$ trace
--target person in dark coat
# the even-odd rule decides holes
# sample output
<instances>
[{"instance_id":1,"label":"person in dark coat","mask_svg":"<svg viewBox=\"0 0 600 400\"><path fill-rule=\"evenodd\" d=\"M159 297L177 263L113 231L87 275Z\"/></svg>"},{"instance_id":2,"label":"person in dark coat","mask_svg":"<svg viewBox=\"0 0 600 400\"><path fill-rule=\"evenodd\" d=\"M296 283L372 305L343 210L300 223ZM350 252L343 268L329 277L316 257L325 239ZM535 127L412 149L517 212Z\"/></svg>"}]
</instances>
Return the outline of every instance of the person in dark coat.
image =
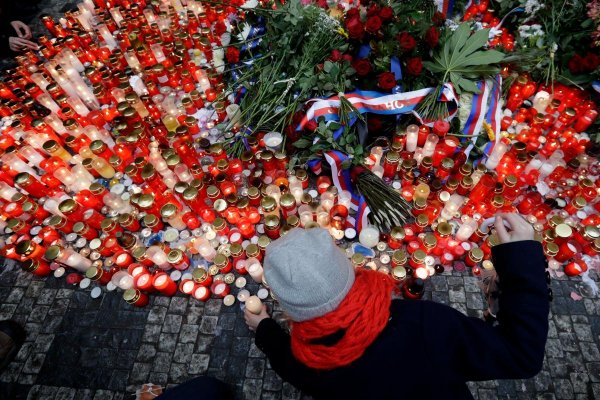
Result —
<instances>
[{"instance_id":1,"label":"person in dark coat","mask_svg":"<svg viewBox=\"0 0 600 400\"><path fill-rule=\"evenodd\" d=\"M33 35L30 27L26 23L34 17L38 10L38 4L39 0L23 0L19 1L4 1L0 2L0 56L9 56L9 50L16 52L30 49L37 50L38 46L33 39Z\"/></svg>"},{"instance_id":2,"label":"person in dark coat","mask_svg":"<svg viewBox=\"0 0 600 400\"><path fill-rule=\"evenodd\" d=\"M517 214L498 214L494 222L501 244L492 248L493 261L500 280L498 323L493 325L477 318L468 317L448 306L429 301L392 299L390 294L394 286L386 275L374 271L354 270L345 256L335 245L327 231L295 229L268 246L264 266L265 281L291 321L291 335L268 315L265 305L258 316L245 310L246 323L256 332L255 344L266 354L273 369L285 380L317 399L472 399L471 393L464 382L497 379L523 379L533 377L541 370L548 330L549 297L545 276L546 263L541 244L533 240L534 232L530 224Z\"/></svg>"}]
</instances>

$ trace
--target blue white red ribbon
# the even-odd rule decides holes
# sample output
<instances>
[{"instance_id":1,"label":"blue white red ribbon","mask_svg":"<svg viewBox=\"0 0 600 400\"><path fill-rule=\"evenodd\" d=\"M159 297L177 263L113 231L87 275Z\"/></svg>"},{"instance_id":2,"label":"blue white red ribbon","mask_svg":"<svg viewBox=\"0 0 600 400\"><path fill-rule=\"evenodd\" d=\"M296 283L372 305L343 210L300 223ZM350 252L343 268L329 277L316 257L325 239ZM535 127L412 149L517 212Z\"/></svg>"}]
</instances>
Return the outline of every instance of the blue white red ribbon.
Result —
<instances>
[{"instance_id":1,"label":"blue white red ribbon","mask_svg":"<svg viewBox=\"0 0 600 400\"><path fill-rule=\"evenodd\" d=\"M600 81L593 81L592 83L592 87L596 92L600 93Z\"/></svg>"},{"instance_id":2,"label":"blue white red ribbon","mask_svg":"<svg viewBox=\"0 0 600 400\"><path fill-rule=\"evenodd\" d=\"M441 12L446 18L450 18L452 14L454 5L454 0L436 0L434 1L439 12Z\"/></svg>"},{"instance_id":3,"label":"blue white red ribbon","mask_svg":"<svg viewBox=\"0 0 600 400\"><path fill-rule=\"evenodd\" d=\"M410 92L389 94L372 91L357 91L345 94L343 95L361 114L366 113L371 113L383 115L395 115L412 113L423 123L431 127L435 121L424 121L416 111L418 105L434 88L427 88ZM339 121L339 116L340 100L339 96L334 96L328 99L313 99L309 101L313 103L300 123L296 130L302 130L309 121L323 118L327 121ZM445 83L439 100L447 103L449 114L445 119L450 120L455 116L458 108L458 100L455 92L451 84Z\"/></svg>"},{"instance_id":4,"label":"blue white red ribbon","mask_svg":"<svg viewBox=\"0 0 600 400\"><path fill-rule=\"evenodd\" d=\"M339 191L343 191L345 190L351 193L352 197L350 208L356 211L356 217L349 217L347 220L348 224L353 226L359 233L363 226L367 225L368 221L367 217L370 211L363 196L358 194L354 191L350 176L350 170L342 168L342 164L351 158L339 151L333 150L325 153L324 158L331 168L332 182Z\"/></svg>"},{"instance_id":5,"label":"blue white red ribbon","mask_svg":"<svg viewBox=\"0 0 600 400\"><path fill-rule=\"evenodd\" d=\"M493 79L489 79L485 81L479 81L477 84L480 93L473 95L472 106L463 130L463 134L472 136L472 142L465 151L467 157L477 141L479 132L481 132L482 126L484 121L489 124L494 133L495 140L487 143L484 149L484 154L490 155L495 143L499 140L500 134L501 108L501 97L502 77L499 75Z\"/></svg>"}]
</instances>

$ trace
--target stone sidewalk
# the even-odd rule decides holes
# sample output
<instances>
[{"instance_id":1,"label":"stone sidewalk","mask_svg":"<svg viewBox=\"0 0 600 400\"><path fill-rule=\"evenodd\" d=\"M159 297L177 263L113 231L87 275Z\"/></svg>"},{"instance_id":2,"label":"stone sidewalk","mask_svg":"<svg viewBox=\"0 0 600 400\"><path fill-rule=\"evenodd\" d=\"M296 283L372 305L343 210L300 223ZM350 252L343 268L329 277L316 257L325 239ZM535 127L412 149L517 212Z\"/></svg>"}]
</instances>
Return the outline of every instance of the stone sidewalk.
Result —
<instances>
[{"instance_id":1,"label":"stone sidewalk","mask_svg":"<svg viewBox=\"0 0 600 400\"><path fill-rule=\"evenodd\" d=\"M299 399L307 398L290 385L278 378L263 355L253 344L253 335L246 327L239 305L225 308L220 300L212 299L205 304L187 297L153 297L149 306L143 309L136 309L124 302L117 292L105 292L99 299L91 299L89 288L68 287L63 279L48 278L40 280L20 271L15 265L7 264L0 273L0 319L12 318L24 324L28 333L27 341L14 361L0 377L1 384L10 384L23 399L133 399L132 393L143 383L151 382L165 386L178 384L198 375L214 376L232 385L238 399ZM550 330L543 371L533 379L512 381L489 381L469 385L476 399L585 399L600 398L600 298L573 301L570 296L578 280L553 280L554 300L551 307ZM485 304L476 278L455 272L431 278L427 285L426 298L449 305L471 316L481 316Z\"/></svg>"}]
</instances>

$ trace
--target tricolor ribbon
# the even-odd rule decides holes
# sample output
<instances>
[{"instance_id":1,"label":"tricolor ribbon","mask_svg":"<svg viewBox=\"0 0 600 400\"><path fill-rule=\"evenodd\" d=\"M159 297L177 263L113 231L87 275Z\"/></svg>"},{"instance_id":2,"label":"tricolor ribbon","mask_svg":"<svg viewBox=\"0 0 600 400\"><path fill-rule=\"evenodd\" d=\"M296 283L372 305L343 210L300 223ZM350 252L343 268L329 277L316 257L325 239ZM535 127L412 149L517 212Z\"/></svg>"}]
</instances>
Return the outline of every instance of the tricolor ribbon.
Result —
<instances>
[{"instance_id":1,"label":"tricolor ribbon","mask_svg":"<svg viewBox=\"0 0 600 400\"><path fill-rule=\"evenodd\" d=\"M350 170L342 168L342 164L351 158L339 151L334 150L324 153L324 159L329 165L331 169L332 181L338 191L343 191L345 190L351 193L352 198L350 208L351 209L356 211L356 216L347 218L347 225L352 226L359 232L361 231L362 227L368 225L368 219L367 217L370 211L364 198L364 196L358 194L354 191L350 176ZM320 160L319 162L319 169L320 167Z\"/></svg>"},{"instance_id":2,"label":"tricolor ribbon","mask_svg":"<svg viewBox=\"0 0 600 400\"><path fill-rule=\"evenodd\" d=\"M389 94L372 91L357 91L345 94L344 96L361 114L366 113L371 113L383 115L395 115L412 113L423 123L431 127L435 121L424 121L416 111L418 105L434 88L428 88L410 92ZM314 119L323 118L327 121L339 121L339 116L340 100L339 96L334 96L328 99L313 99L308 101L313 103L297 128L297 130L302 130L308 122ZM451 84L445 83L439 100L447 103L449 114L445 119L450 120L455 116L458 108L458 100L455 92Z\"/></svg>"},{"instance_id":3,"label":"tricolor ribbon","mask_svg":"<svg viewBox=\"0 0 600 400\"><path fill-rule=\"evenodd\" d=\"M501 108L501 97L502 77L499 75L492 79L477 82L479 93L473 95L472 105L471 110L464 127L463 132L466 135L470 135L472 143L466 148L465 153L468 157L478 138L478 135L481 131L484 121L488 123L494 133L494 141L489 141L484 149L484 154L490 155L495 143L499 140L500 134Z\"/></svg>"},{"instance_id":4,"label":"tricolor ribbon","mask_svg":"<svg viewBox=\"0 0 600 400\"><path fill-rule=\"evenodd\" d=\"M452 14L454 5L454 0L436 0L434 1L439 12L441 12L446 18L450 18Z\"/></svg>"},{"instance_id":5,"label":"tricolor ribbon","mask_svg":"<svg viewBox=\"0 0 600 400\"><path fill-rule=\"evenodd\" d=\"M592 87L596 92L600 93L600 81L593 81L592 83Z\"/></svg>"}]
</instances>

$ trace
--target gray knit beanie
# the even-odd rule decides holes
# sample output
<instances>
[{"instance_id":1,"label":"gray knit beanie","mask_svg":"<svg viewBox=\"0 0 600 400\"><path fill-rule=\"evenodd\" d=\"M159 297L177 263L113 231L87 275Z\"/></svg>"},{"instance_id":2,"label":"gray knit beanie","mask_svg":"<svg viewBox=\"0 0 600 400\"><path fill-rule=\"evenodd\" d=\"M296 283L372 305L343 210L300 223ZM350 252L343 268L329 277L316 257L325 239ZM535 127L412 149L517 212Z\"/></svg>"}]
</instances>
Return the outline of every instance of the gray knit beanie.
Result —
<instances>
[{"instance_id":1,"label":"gray knit beanie","mask_svg":"<svg viewBox=\"0 0 600 400\"><path fill-rule=\"evenodd\" d=\"M345 297L354 283L355 275L354 269L349 260L341 250L337 247L327 230L319 228L305 230L297 228L290 231L283 237L273 242L267 247L264 265L265 280L286 313L295 321L299 322L309 320L326 314L331 311L335 310Z\"/></svg>"}]
</instances>

